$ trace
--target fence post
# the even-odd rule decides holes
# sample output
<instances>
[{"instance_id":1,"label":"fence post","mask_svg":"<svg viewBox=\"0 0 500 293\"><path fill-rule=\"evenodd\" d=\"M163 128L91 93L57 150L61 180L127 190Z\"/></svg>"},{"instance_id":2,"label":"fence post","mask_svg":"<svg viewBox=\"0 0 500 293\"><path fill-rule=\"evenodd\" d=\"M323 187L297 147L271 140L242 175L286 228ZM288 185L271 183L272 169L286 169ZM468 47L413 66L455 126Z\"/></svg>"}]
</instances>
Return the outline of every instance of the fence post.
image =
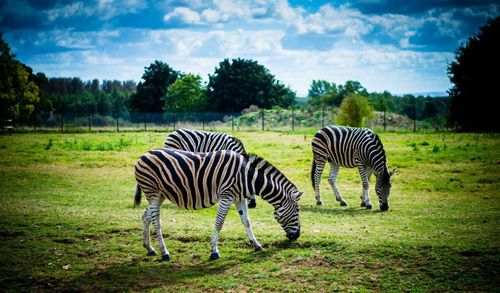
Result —
<instances>
[{"instance_id":1,"label":"fence post","mask_svg":"<svg viewBox=\"0 0 500 293\"><path fill-rule=\"evenodd\" d=\"M416 132L416 128L417 112L417 100L415 96L414 99L414 119L413 128L413 132Z\"/></svg>"},{"instance_id":2,"label":"fence post","mask_svg":"<svg viewBox=\"0 0 500 293\"><path fill-rule=\"evenodd\" d=\"M322 110L322 127L326 126L325 125L325 107L323 107Z\"/></svg>"},{"instance_id":3,"label":"fence post","mask_svg":"<svg viewBox=\"0 0 500 293\"><path fill-rule=\"evenodd\" d=\"M294 131L294 109L292 106L292 131Z\"/></svg>"},{"instance_id":4,"label":"fence post","mask_svg":"<svg viewBox=\"0 0 500 293\"><path fill-rule=\"evenodd\" d=\"M144 111L143 115L144 127L144 131L147 131L146 115L146 114Z\"/></svg>"},{"instance_id":5,"label":"fence post","mask_svg":"<svg viewBox=\"0 0 500 293\"><path fill-rule=\"evenodd\" d=\"M173 123L173 129L175 132L176 128L176 112L174 112Z\"/></svg>"},{"instance_id":6,"label":"fence post","mask_svg":"<svg viewBox=\"0 0 500 293\"><path fill-rule=\"evenodd\" d=\"M61 115L61 132L64 132L64 116L62 112Z\"/></svg>"},{"instance_id":7,"label":"fence post","mask_svg":"<svg viewBox=\"0 0 500 293\"><path fill-rule=\"evenodd\" d=\"M263 132L265 127L264 122L264 109L261 109L261 118L262 130Z\"/></svg>"},{"instance_id":8,"label":"fence post","mask_svg":"<svg viewBox=\"0 0 500 293\"><path fill-rule=\"evenodd\" d=\"M231 128L233 132L234 130L234 117L235 116L231 115Z\"/></svg>"},{"instance_id":9,"label":"fence post","mask_svg":"<svg viewBox=\"0 0 500 293\"><path fill-rule=\"evenodd\" d=\"M205 130L205 122L204 115L205 117L205 112L202 112L202 130Z\"/></svg>"},{"instance_id":10,"label":"fence post","mask_svg":"<svg viewBox=\"0 0 500 293\"><path fill-rule=\"evenodd\" d=\"M91 115L89 111L88 113L88 127L89 133L91 130Z\"/></svg>"},{"instance_id":11,"label":"fence post","mask_svg":"<svg viewBox=\"0 0 500 293\"><path fill-rule=\"evenodd\" d=\"M116 124L117 132L119 132L119 117L117 113L116 118Z\"/></svg>"},{"instance_id":12,"label":"fence post","mask_svg":"<svg viewBox=\"0 0 500 293\"><path fill-rule=\"evenodd\" d=\"M386 117L386 107L384 107L384 131L386 131L387 122Z\"/></svg>"}]
</instances>

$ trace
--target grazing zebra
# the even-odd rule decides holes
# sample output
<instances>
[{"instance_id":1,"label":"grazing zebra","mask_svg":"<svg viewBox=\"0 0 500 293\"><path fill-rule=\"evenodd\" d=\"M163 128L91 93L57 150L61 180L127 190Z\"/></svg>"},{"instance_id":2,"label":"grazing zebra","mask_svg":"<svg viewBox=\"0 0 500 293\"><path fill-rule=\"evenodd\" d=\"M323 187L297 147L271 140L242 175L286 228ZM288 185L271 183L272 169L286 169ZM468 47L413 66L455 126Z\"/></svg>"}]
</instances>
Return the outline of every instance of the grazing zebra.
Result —
<instances>
[{"instance_id":1,"label":"grazing zebra","mask_svg":"<svg viewBox=\"0 0 500 293\"><path fill-rule=\"evenodd\" d=\"M193 152L209 152L223 150L231 150L244 155L246 154L243 144L239 139L231 135L221 132L212 132L187 129L179 129L169 134L164 144L164 147ZM253 194L248 200L248 208L255 208L256 206L255 196Z\"/></svg>"},{"instance_id":2,"label":"grazing zebra","mask_svg":"<svg viewBox=\"0 0 500 293\"><path fill-rule=\"evenodd\" d=\"M380 205L380 209L384 211L389 210L388 201L391 185L390 178L396 169L390 172L387 169L385 152L382 144L378 136L371 129L336 126L326 126L318 131L312 140L313 160L311 175L312 184L315 191L315 196L317 201L317 205L322 205L320 194L320 185L321 175L327 161L330 163L330 171L329 182L337 200L341 206L347 206L338 189L336 183L336 179L339 172L339 167L357 167L359 171L362 182L361 206L371 210L372 204L368 195L369 181L372 172L376 175L376 184L375 189L379 199Z\"/></svg>"},{"instance_id":3,"label":"grazing zebra","mask_svg":"<svg viewBox=\"0 0 500 293\"><path fill-rule=\"evenodd\" d=\"M246 229L250 242L257 251L263 248L256 239L251 228L245 201L251 194L257 194L275 207L275 217L286 233L286 237L292 240L297 239L300 235L299 210L298 200L302 193L274 166L256 155L249 155L245 156L230 150L202 153L195 153L163 148L159 148L145 153L138 161L135 167L135 176L138 184L135 196L135 207L140 204L141 190L145 193L149 204L146 209L143 216L143 241L149 255L157 255L150 243L149 227L152 221L158 239L163 260L169 260L170 256L163 239L160 221L160 207L166 198L182 209L198 209L207 208L219 202L214 232L211 242L212 250L210 258L215 259L220 257L217 246L219 234L226 216L232 203L236 205L242 222Z\"/></svg>"}]
</instances>

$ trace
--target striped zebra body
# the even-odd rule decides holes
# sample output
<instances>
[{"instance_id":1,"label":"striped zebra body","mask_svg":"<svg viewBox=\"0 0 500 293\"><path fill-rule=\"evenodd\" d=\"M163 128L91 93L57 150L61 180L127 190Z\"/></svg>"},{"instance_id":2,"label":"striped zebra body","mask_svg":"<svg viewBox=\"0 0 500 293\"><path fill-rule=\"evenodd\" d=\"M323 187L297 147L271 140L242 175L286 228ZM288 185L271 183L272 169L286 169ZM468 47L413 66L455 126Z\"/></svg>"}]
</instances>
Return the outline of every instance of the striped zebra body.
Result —
<instances>
[{"instance_id":1,"label":"striped zebra body","mask_svg":"<svg viewBox=\"0 0 500 293\"><path fill-rule=\"evenodd\" d=\"M165 148L160 148L145 153L138 161L135 167L135 174L138 185L135 202L136 206L140 203L141 189L145 194L149 204L143 216L143 242L150 255L157 254L150 244L149 225L153 223L162 254L164 259L170 259L170 255L165 246L161 230L160 217L160 207L165 199L184 209L198 209L207 208L219 202L214 233L211 241L212 249L211 259L215 259L220 256L217 248L217 244L220 231L231 204L235 204L245 227L250 241L257 251L263 248L256 239L250 226L250 222L244 199L248 198L252 194L258 194L265 200L274 206L276 218L285 231L288 238L295 239L300 236L299 210L297 201L301 194L293 184L275 167L260 157L253 155L245 156L230 150L202 153L187 152Z\"/></svg>"},{"instance_id":2,"label":"striped zebra body","mask_svg":"<svg viewBox=\"0 0 500 293\"><path fill-rule=\"evenodd\" d=\"M164 147L193 152L210 152L222 150L231 150L244 155L246 154L245 148L239 139L231 135L221 132L211 132L198 130L184 129L179 129L169 134L164 143ZM248 200L248 208L255 208L256 206L255 196L253 194Z\"/></svg>"},{"instance_id":3,"label":"striped zebra body","mask_svg":"<svg viewBox=\"0 0 500 293\"><path fill-rule=\"evenodd\" d=\"M322 204L320 193L320 185L321 175L326 163L329 162L330 166L330 171L329 182L337 200L342 206L346 206L347 204L341 195L337 187L336 182L340 167L358 168L363 186L361 197L361 206L370 209L373 207L368 194L369 182L372 172L377 178L375 189L380 203L381 210L388 210L388 198L391 186L390 178L393 173L387 170L387 163L384 148L378 136L371 129L336 126L328 126L319 130L315 135L312 141L313 159L313 163L311 173L311 178L318 206Z\"/></svg>"}]
</instances>

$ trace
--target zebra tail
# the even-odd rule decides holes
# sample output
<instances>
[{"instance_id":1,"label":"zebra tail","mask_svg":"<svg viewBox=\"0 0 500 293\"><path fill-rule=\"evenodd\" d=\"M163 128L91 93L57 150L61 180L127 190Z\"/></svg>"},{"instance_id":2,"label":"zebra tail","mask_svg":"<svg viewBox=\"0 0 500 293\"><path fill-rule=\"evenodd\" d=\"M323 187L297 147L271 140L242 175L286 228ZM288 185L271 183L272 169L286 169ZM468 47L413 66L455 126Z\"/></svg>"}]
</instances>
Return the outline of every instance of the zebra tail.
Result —
<instances>
[{"instance_id":1,"label":"zebra tail","mask_svg":"<svg viewBox=\"0 0 500 293\"><path fill-rule=\"evenodd\" d=\"M136 184L136 188L134 202L134 207L136 207L140 206L141 198L142 193L140 188L138 184Z\"/></svg>"},{"instance_id":2,"label":"zebra tail","mask_svg":"<svg viewBox=\"0 0 500 293\"><path fill-rule=\"evenodd\" d=\"M313 158L311 173L311 181L313 189L315 189L315 182L314 175L316 168L316 163Z\"/></svg>"}]
</instances>

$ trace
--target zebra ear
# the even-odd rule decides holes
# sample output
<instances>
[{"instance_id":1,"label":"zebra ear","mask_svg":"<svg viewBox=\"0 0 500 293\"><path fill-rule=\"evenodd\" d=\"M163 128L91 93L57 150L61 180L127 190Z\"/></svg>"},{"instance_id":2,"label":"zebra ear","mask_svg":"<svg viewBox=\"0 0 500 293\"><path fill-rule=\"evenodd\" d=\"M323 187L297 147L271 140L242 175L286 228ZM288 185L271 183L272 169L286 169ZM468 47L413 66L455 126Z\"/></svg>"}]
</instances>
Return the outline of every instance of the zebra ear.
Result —
<instances>
[{"instance_id":1,"label":"zebra ear","mask_svg":"<svg viewBox=\"0 0 500 293\"><path fill-rule=\"evenodd\" d=\"M295 196L293 196L293 197L295 201L299 201L303 193L304 192L299 192L295 194L297 195Z\"/></svg>"}]
</instances>

